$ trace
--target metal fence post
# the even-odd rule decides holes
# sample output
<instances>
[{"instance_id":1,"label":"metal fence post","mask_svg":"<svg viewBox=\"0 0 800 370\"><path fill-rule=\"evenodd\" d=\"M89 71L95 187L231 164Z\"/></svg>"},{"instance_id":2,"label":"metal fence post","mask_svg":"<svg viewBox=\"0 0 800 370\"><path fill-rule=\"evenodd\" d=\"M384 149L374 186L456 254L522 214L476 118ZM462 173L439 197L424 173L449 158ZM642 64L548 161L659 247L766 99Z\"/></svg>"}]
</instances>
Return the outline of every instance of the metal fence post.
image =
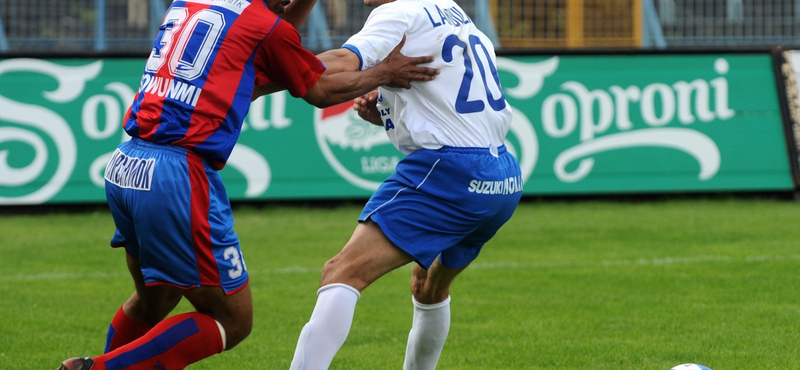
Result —
<instances>
[{"instance_id":1,"label":"metal fence post","mask_svg":"<svg viewBox=\"0 0 800 370\"><path fill-rule=\"evenodd\" d=\"M491 14L491 11L488 0L475 0L475 18L476 26L486 34L486 35L492 42L496 48L501 47Z\"/></svg>"},{"instance_id":2,"label":"metal fence post","mask_svg":"<svg viewBox=\"0 0 800 370\"><path fill-rule=\"evenodd\" d=\"M106 23L105 0L95 0L96 23L95 46L95 51L104 51L106 48L105 25Z\"/></svg>"},{"instance_id":3,"label":"metal fence post","mask_svg":"<svg viewBox=\"0 0 800 370\"><path fill-rule=\"evenodd\" d=\"M800 0L795 0L794 3L794 15L795 21L796 21L800 20Z\"/></svg>"},{"instance_id":4,"label":"metal fence post","mask_svg":"<svg viewBox=\"0 0 800 370\"><path fill-rule=\"evenodd\" d=\"M163 0L150 0L150 33L152 40L156 37L160 31L159 29L163 18L166 12L166 8Z\"/></svg>"},{"instance_id":5,"label":"metal fence post","mask_svg":"<svg viewBox=\"0 0 800 370\"><path fill-rule=\"evenodd\" d=\"M661 49L666 48L666 43L661 26L659 18L652 0L643 0L643 11L644 27L642 27L642 31L644 34L642 38L644 47L654 47Z\"/></svg>"},{"instance_id":6,"label":"metal fence post","mask_svg":"<svg viewBox=\"0 0 800 370\"><path fill-rule=\"evenodd\" d=\"M314 50L329 50L333 48L332 41L328 29L328 25L325 13L320 2L317 2L310 12L307 24L308 26L308 48Z\"/></svg>"},{"instance_id":7,"label":"metal fence post","mask_svg":"<svg viewBox=\"0 0 800 370\"><path fill-rule=\"evenodd\" d=\"M7 52L9 48L9 46L5 31L5 27L2 16L2 13L0 13L0 52Z\"/></svg>"}]
</instances>

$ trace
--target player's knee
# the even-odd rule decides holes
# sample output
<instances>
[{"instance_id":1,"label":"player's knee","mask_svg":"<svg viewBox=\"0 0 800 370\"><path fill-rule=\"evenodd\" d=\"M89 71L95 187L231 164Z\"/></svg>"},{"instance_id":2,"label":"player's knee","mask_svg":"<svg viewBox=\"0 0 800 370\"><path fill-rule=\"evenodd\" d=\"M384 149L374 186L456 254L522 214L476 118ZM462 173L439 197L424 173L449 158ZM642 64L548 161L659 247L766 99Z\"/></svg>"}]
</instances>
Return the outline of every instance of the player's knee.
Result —
<instances>
[{"instance_id":1,"label":"player's knee","mask_svg":"<svg viewBox=\"0 0 800 370\"><path fill-rule=\"evenodd\" d=\"M248 319L243 319L235 321L232 325L222 325L225 329L226 341L226 350L232 349L234 347L245 340L249 336L252 331L252 316Z\"/></svg>"},{"instance_id":2,"label":"player's knee","mask_svg":"<svg viewBox=\"0 0 800 370\"><path fill-rule=\"evenodd\" d=\"M449 287L447 287L437 284L426 277L421 277L416 274L413 274L411 282L411 290L415 300L418 302L425 304L434 304L446 300L449 295Z\"/></svg>"},{"instance_id":3,"label":"player's knee","mask_svg":"<svg viewBox=\"0 0 800 370\"><path fill-rule=\"evenodd\" d=\"M424 293L426 289L427 277L427 273L423 270L422 274L415 269L413 273L411 278L410 285L412 293L415 297Z\"/></svg>"},{"instance_id":4,"label":"player's knee","mask_svg":"<svg viewBox=\"0 0 800 370\"><path fill-rule=\"evenodd\" d=\"M340 264L337 258L333 257L324 263L321 274L321 285L323 286L331 283L330 281L336 274Z\"/></svg>"},{"instance_id":5,"label":"player's knee","mask_svg":"<svg viewBox=\"0 0 800 370\"><path fill-rule=\"evenodd\" d=\"M326 261L323 267L321 275L320 286L323 286L335 283L344 283L352 286L355 283L349 273L346 261L338 255Z\"/></svg>"}]
</instances>

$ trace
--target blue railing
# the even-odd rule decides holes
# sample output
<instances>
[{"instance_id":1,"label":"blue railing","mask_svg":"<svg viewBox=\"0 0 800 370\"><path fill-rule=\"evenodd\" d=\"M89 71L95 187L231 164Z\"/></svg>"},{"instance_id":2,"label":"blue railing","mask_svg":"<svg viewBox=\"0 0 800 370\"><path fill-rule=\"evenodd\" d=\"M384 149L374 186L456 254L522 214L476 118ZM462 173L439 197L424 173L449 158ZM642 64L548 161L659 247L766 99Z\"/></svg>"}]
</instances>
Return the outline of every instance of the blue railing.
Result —
<instances>
[{"instance_id":1,"label":"blue railing","mask_svg":"<svg viewBox=\"0 0 800 370\"><path fill-rule=\"evenodd\" d=\"M148 52L169 0L2 0L0 4L0 53L46 52L51 53L114 52ZM800 45L800 0L767 0L756 2L748 2L741 0L698 1L680 0L642 0L642 48L660 48L679 46ZM369 14L370 8L363 6L363 0L319 0L308 20L300 30L305 47L316 52L338 47L351 35L357 32ZM497 30L491 10L499 2L520 7L518 14L531 14L530 24L544 23L549 19L534 19L536 13L527 1L509 0L464 0L459 3L476 24L500 47ZM334 14L334 2L346 8L346 23L329 21ZM583 0L587 2L605 0Z\"/></svg>"}]
</instances>

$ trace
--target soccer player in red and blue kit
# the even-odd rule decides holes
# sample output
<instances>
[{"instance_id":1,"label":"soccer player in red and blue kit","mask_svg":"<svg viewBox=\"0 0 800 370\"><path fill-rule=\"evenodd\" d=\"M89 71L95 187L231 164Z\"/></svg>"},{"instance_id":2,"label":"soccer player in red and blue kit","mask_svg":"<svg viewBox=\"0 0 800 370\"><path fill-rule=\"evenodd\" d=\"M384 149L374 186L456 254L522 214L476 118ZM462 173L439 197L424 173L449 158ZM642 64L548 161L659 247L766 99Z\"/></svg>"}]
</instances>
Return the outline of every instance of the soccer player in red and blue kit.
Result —
<instances>
[{"instance_id":1,"label":"soccer player in red and blue kit","mask_svg":"<svg viewBox=\"0 0 800 370\"><path fill-rule=\"evenodd\" d=\"M223 168L239 136L255 87L268 84L287 89L293 95L320 107L341 103L386 84L409 87L412 80L431 81L438 70L416 66L431 61L429 57L407 58L397 51L380 67L361 72L337 71L333 63L326 68L313 54L302 48L295 26L304 20L316 0L243 0L175 0L166 13L145 68L139 90L122 124L132 139L118 146L107 166L105 174L107 199L116 227L111 246L124 247L135 290L111 320L103 356L67 358L58 369L67 370L180 370L192 363L236 346L251 333L253 310L247 270L233 222L230 204L218 171ZM195 307L196 311L166 317L184 297ZM286 10L286 20L278 18Z\"/></svg>"}]
</instances>

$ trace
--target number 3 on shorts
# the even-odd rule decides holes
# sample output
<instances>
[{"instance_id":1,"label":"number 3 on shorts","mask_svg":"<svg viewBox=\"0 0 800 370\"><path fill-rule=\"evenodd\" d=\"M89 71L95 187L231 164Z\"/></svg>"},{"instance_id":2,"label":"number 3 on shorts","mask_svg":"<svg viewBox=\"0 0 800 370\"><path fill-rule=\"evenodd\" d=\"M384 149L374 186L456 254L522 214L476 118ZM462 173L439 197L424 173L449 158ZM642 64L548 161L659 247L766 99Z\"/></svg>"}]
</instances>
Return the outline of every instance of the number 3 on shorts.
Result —
<instances>
[{"instance_id":1,"label":"number 3 on shorts","mask_svg":"<svg viewBox=\"0 0 800 370\"><path fill-rule=\"evenodd\" d=\"M223 256L225 260L229 260L234 268L228 270L228 274L231 279L235 279L241 276L246 269L246 266L242 257L239 250L235 247L229 247L225 249Z\"/></svg>"}]
</instances>

